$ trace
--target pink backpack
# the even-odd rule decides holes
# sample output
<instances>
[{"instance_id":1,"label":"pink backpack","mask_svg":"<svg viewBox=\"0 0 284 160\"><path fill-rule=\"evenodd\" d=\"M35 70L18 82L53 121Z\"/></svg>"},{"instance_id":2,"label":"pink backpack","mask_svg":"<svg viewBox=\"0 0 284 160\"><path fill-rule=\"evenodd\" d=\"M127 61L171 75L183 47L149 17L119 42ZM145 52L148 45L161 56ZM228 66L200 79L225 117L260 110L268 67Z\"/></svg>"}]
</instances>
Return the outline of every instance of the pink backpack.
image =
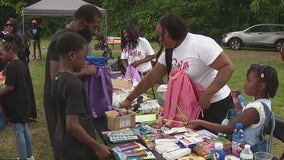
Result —
<instances>
[{"instance_id":1,"label":"pink backpack","mask_svg":"<svg viewBox=\"0 0 284 160\"><path fill-rule=\"evenodd\" d=\"M188 121L197 119L202 109L200 105L198 103L198 98L201 92L205 91L204 90L203 86L199 84L192 81L191 80L188 75L181 70L182 69L174 68L171 72L169 76L169 80L167 90L163 114L163 119L166 119L168 124L172 126L182 126L184 123L186 118L187 122Z\"/></svg>"}]
</instances>

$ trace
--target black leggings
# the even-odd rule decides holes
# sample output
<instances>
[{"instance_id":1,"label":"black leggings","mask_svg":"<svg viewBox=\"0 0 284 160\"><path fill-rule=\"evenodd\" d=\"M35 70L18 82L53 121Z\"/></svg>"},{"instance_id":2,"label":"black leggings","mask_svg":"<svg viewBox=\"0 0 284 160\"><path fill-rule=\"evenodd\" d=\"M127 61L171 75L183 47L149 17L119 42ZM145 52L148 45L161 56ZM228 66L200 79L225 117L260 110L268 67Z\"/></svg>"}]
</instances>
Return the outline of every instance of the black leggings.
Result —
<instances>
[{"instance_id":1,"label":"black leggings","mask_svg":"<svg viewBox=\"0 0 284 160\"><path fill-rule=\"evenodd\" d=\"M221 123L225 118L229 109L233 109L234 107L233 99L232 98L230 94L229 96L228 96L222 100L212 103L208 109L204 109L203 112L204 118L200 113L199 118L200 119L212 122L221 124Z\"/></svg>"}]
</instances>

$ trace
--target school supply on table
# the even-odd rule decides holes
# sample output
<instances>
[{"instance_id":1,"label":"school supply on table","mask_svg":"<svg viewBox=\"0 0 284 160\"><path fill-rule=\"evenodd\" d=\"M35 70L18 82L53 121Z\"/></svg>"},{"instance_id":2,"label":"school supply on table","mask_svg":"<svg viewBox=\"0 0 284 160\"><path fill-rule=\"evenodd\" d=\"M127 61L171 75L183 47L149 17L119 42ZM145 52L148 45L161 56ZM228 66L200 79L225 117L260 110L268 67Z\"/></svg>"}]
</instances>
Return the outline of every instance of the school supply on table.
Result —
<instances>
[{"instance_id":1,"label":"school supply on table","mask_svg":"<svg viewBox=\"0 0 284 160\"><path fill-rule=\"evenodd\" d=\"M178 158L178 160L206 160L204 158L200 156L191 155L187 156Z\"/></svg>"},{"instance_id":2,"label":"school supply on table","mask_svg":"<svg viewBox=\"0 0 284 160\"><path fill-rule=\"evenodd\" d=\"M124 109L118 109L116 110L106 111L105 113L107 117L108 125L108 129L111 130L118 130L126 128L130 128L135 126L135 117L136 113L132 111Z\"/></svg>"},{"instance_id":3,"label":"school supply on table","mask_svg":"<svg viewBox=\"0 0 284 160\"><path fill-rule=\"evenodd\" d=\"M175 151L166 152L161 155L163 155L163 159L164 158L167 160L173 160L186 155L191 153L191 149L189 148L180 148L182 149L173 150Z\"/></svg>"},{"instance_id":4,"label":"school supply on table","mask_svg":"<svg viewBox=\"0 0 284 160\"><path fill-rule=\"evenodd\" d=\"M173 137L172 136L164 134L156 133L155 134L151 134L141 135L139 137L142 142L147 146L147 148L151 150L155 150L155 145L156 147L155 141L157 140L169 138L169 139Z\"/></svg>"},{"instance_id":5,"label":"school supply on table","mask_svg":"<svg viewBox=\"0 0 284 160\"><path fill-rule=\"evenodd\" d=\"M224 150L226 154L230 154L230 148L232 144L229 140L223 137L219 137L212 139L202 142L197 143L193 149L197 154L197 155L201 156L206 159L210 159L211 157L211 152L214 148L215 143L220 142L223 144L223 150Z\"/></svg>"},{"instance_id":6,"label":"school supply on table","mask_svg":"<svg viewBox=\"0 0 284 160\"><path fill-rule=\"evenodd\" d=\"M148 151L146 147L141 144L137 142L129 142L131 143L122 144L118 146L113 148L113 152L116 153L117 157L119 157L120 160L132 160L149 159L156 159L156 158L151 151Z\"/></svg>"},{"instance_id":7,"label":"school supply on table","mask_svg":"<svg viewBox=\"0 0 284 160\"><path fill-rule=\"evenodd\" d=\"M204 130L197 132L199 131L192 130L190 130L181 134L177 134L172 136L178 139L178 143L183 147L191 147L200 142L208 141L209 140L217 137L216 135L208 131L207 132Z\"/></svg>"},{"instance_id":8,"label":"school supply on table","mask_svg":"<svg viewBox=\"0 0 284 160\"><path fill-rule=\"evenodd\" d=\"M154 134L157 133L156 129L155 129L150 126L146 124L135 124L137 125L133 128L134 134L139 136L140 135Z\"/></svg>"},{"instance_id":9,"label":"school supply on table","mask_svg":"<svg viewBox=\"0 0 284 160\"><path fill-rule=\"evenodd\" d=\"M179 146L177 142L179 141L177 139L173 139L165 138L163 139L156 139L155 142L155 151L156 151L160 154L164 154L162 153L173 151L181 148L181 146Z\"/></svg>"},{"instance_id":10,"label":"school supply on table","mask_svg":"<svg viewBox=\"0 0 284 160\"><path fill-rule=\"evenodd\" d=\"M184 127L171 127L173 128L162 127L161 130L164 134L172 134L183 133L189 131L193 131L191 129Z\"/></svg>"},{"instance_id":11,"label":"school supply on table","mask_svg":"<svg viewBox=\"0 0 284 160\"><path fill-rule=\"evenodd\" d=\"M157 119L157 115L153 113L154 114L143 114L139 115L139 114L135 116L135 122L138 123L156 123Z\"/></svg>"},{"instance_id":12,"label":"school supply on table","mask_svg":"<svg viewBox=\"0 0 284 160\"><path fill-rule=\"evenodd\" d=\"M110 142L112 143L116 143L127 142L132 141L139 140L138 136L134 134L133 130L128 128L124 129L115 131L108 131L101 133L107 135L107 138L108 136Z\"/></svg>"}]
</instances>

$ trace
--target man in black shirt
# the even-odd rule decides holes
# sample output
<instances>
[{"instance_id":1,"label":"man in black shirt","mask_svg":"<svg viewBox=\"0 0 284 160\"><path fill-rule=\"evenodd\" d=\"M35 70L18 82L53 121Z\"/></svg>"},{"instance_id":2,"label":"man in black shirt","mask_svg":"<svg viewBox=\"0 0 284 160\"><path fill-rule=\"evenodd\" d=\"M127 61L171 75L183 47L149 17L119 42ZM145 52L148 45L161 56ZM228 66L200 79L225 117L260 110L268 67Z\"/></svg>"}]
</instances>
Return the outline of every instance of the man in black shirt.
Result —
<instances>
[{"instance_id":1,"label":"man in black shirt","mask_svg":"<svg viewBox=\"0 0 284 160\"><path fill-rule=\"evenodd\" d=\"M59 63L59 58L58 54L55 49L55 46L58 39L63 33L69 32L73 32L78 33L84 37L87 42L90 42L93 35L95 35L99 28L101 21L102 16L99 10L93 5L83 5L78 8L74 15L73 20L62 28L57 31L53 36L48 48L46 59L45 81L44 88L44 105L47 124L50 138L52 147L54 146L54 139L55 129L57 122L54 105L52 107L51 100L51 80L55 75L58 71ZM74 72L73 74L78 76L83 75L90 75L95 74L97 70L94 65L88 65L79 72Z\"/></svg>"},{"instance_id":2,"label":"man in black shirt","mask_svg":"<svg viewBox=\"0 0 284 160\"><path fill-rule=\"evenodd\" d=\"M37 59L41 59L41 54L40 39L44 33L43 29L42 29L38 23L38 21L34 19L33 21L32 19L32 27L28 30L28 34L32 39L33 50L33 54L32 58L33 60ZM39 53L37 57L36 54L36 50L37 48Z\"/></svg>"},{"instance_id":3,"label":"man in black shirt","mask_svg":"<svg viewBox=\"0 0 284 160\"><path fill-rule=\"evenodd\" d=\"M109 158L111 155L111 148L103 144L99 144L95 139L96 134L92 114L84 87L81 81L74 73L80 72L85 65L85 58L88 52L88 43L83 37L76 33L72 32L65 32L58 40L55 46L56 50L59 55L59 69L52 81L51 96L52 104L55 108L57 122L54 140L54 148L56 157L61 160L92 160Z\"/></svg>"}]
</instances>

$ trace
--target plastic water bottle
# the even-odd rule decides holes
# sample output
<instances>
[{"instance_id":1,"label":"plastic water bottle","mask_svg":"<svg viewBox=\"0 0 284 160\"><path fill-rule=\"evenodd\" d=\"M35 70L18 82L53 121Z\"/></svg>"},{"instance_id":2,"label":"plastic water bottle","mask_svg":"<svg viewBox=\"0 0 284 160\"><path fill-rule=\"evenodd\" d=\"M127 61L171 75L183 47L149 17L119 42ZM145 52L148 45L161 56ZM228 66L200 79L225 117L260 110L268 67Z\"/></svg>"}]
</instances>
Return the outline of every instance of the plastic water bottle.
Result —
<instances>
[{"instance_id":1,"label":"plastic water bottle","mask_svg":"<svg viewBox=\"0 0 284 160\"><path fill-rule=\"evenodd\" d=\"M236 127L233 133L232 139L232 143L231 150L232 148L232 153L234 156L239 157L242 150L244 146L244 134L243 127L242 123L236 123Z\"/></svg>"},{"instance_id":2,"label":"plastic water bottle","mask_svg":"<svg viewBox=\"0 0 284 160\"><path fill-rule=\"evenodd\" d=\"M242 95L240 94L238 94L238 99L239 103L243 109L246 105L246 103Z\"/></svg>"},{"instance_id":3,"label":"plastic water bottle","mask_svg":"<svg viewBox=\"0 0 284 160\"><path fill-rule=\"evenodd\" d=\"M216 142L214 145L214 149L211 153L211 160L224 160L225 158L225 153L223 149L223 144L220 142Z\"/></svg>"},{"instance_id":4,"label":"plastic water bottle","mask_svg":"<svg viewBox=\"0 0 284 160\"><path fill-rule=\"evenodd\" d=\"M250 148L251 146L248 144L246 144L244 149L241 151L240 156L240 160L253 160L253 153Z\"/></svg>"}]
</instances>

